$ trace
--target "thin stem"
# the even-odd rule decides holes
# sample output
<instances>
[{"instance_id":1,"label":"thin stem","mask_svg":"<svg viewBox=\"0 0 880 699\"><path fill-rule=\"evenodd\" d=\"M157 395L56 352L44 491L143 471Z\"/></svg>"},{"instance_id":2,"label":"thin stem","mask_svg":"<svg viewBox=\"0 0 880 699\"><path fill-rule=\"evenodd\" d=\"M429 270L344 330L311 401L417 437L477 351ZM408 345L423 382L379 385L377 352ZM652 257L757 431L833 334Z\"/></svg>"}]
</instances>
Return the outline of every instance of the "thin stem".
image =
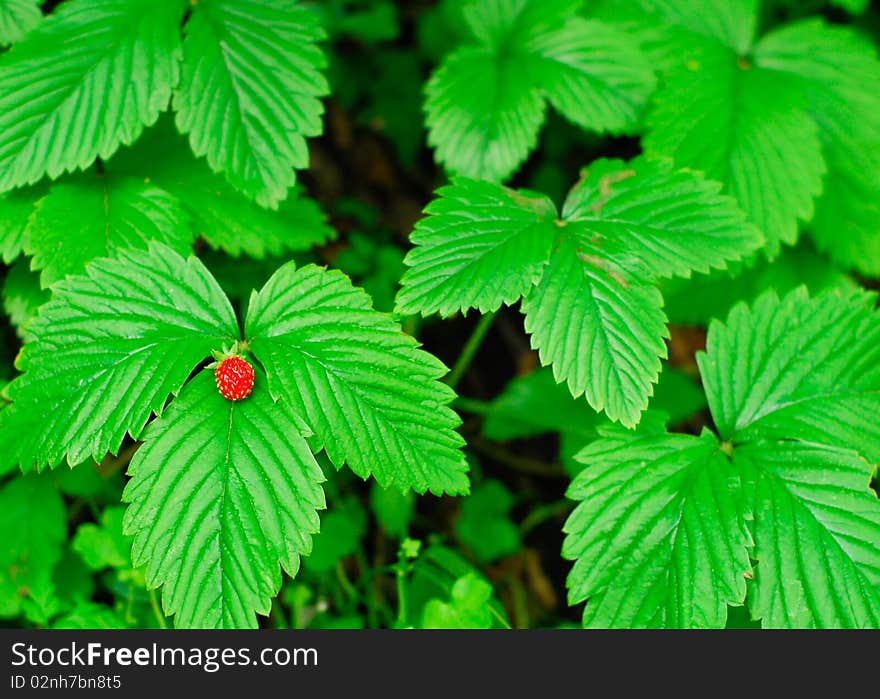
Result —
<instances>
[{"instance_id":1,"label":"thin stem","mask_svg":"<svg viewBox=\"0 0 880 699\"><path fill-rule=\"evenodd\" d=\"M514 470L536 476L550 478L565 478L566 474L561 467L514 454L501 447L478 436L474 436L469 439L469 446L475 450Z\"/></svg>"},{"instance_id":2,"label":"thin stem","mask_svg":"<svg viewBox=\"0 0 880 699\"><path fill-rule=\"evenodd\" d=\"M359 597L356 589L349 579L344 568L343 561L339 560L336 566L336 573L338 582L349 598L356 603Z\"/></svg>"},{"instance_id":3,"label":"thin stem","mask_svg":"<svg viewBox=\"0 0 880 699\"><path fill-rule=\"evenodd\" d=\"M472 362L482 343L495 317L496 313L493 312L482 316L465 344L446 381L454 389L463 377Z\"/></svg>"},{"instance_id":4,"label":"thin stem","mask_svg":"<svg viewBox=\"0 0 880 699\"><path fill-rule=\"evenodd\" d=\"M459 396L453 401L453 407L465 412L476 415L487 415L491 410L492 406L491 402Z\"/></svg>"},{"instance_id":5,"label":"thin stem","mask_svg":"<svg viewBox=\"0 0 880 699\"><path fill-rule=\"evenodd\" d=\"M512 598L514 621L517 629L525 629L529 627L529 622L528 605L525 590L520 582L514 578L510 578L509 582Z\"/></svg>"},{"instance_id":6,"label":"thin stem","mask_svg":"<svg viewBox=\"0 0 880 699\"><path fill-rule=\"evenodd\" d=\"M406 575L405 564L401 557L398 562L396 573L397 600L398 608L397 623L399 627L407 627L407 604Z\"/></svg>"},{"instance_id":7,"label":"thin stem","mask_svg":"<svg viewBox=\"0 0 880 699\"><path fill-rule=\"evenodd\" d=\"M506 629L511 630L512 628L508 622L495 608L492 604L489 604L488 607L491 614L495 619L499 621L502 626Z\"/></svg>"},{"instance_id":8,"label":"thin stem","mask_svg":"<svg viewBox=\"0 0 880 699\"><path fill-rule=\"evenodd\" d=\"M367 587L366 593L367 615L367 623L369 628L377 628L378 624L377 607L378 597L375 583L376 579L368 564L365 552L361 546L356 553L356 558L361 574L357 584L366 581Z\"/></svg>"},{"instance_id":9,"label":"thin stem","mask_svg":"<svg viewBox=\"0 0 880 699\"><path fill-rule=\"evenodd\" d=\"M165 617L160 608L155 588L150 588L149 593L150 603L154 614L161 629L166 629L167 625Z\"/></svg>"},{"instance_id":10,"label":"thin stem","mask_svg":"<svg viewBox=\"0 0 880 699\"><path fill-rule=\"evenodd\" d=\"M544 522L557 516L569 512L574 506L574 502L564 499L543 505L532 510L529 515L524 518L519 526L520 537L524 537L532 530Z\"/></svg>"}]
</instances>

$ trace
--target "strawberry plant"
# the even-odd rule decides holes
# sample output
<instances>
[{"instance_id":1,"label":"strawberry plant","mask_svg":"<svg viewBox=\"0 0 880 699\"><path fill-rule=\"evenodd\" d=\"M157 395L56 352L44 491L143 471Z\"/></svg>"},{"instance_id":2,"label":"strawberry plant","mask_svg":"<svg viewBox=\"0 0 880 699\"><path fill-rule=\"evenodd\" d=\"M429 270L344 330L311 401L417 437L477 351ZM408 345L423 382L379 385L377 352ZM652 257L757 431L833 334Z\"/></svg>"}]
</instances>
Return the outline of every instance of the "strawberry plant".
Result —
<instances>
[{"instance_id":1,"label":"strawberry plant","mask_svg":"<svg viewBox=\"0 0 880 699\"><path fill-rule=\"evenodd\" d=\"M65 628L177 628L880 627L880 310L876 307L880 265L880 9L866 2L765 0L470 0L415 1L181 0L0 0L0 617L7 626Z\"/></svg>"}]
</instances>

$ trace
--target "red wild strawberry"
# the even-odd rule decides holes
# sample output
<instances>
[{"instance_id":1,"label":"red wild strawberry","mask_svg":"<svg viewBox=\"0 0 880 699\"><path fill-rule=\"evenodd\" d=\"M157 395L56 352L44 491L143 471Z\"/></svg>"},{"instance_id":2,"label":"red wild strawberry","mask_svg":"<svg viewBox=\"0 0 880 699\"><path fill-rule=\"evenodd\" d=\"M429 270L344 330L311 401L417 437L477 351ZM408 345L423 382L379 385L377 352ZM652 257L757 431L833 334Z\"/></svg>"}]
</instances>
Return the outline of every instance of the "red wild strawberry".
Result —
<instances>
[{"instance_id":1,"label":"red wild strawberry","mask_svg":"<svg viewBox=\"0 0 880 699\"><path fill-rule=\"evenodd\" d=\"M239 356L232 356L221 360L214 370L217 388L223 397L231 401L236 401L244 399L251 393L254 382L254 371L252 366Z\"/></svg>"}]
</instances>

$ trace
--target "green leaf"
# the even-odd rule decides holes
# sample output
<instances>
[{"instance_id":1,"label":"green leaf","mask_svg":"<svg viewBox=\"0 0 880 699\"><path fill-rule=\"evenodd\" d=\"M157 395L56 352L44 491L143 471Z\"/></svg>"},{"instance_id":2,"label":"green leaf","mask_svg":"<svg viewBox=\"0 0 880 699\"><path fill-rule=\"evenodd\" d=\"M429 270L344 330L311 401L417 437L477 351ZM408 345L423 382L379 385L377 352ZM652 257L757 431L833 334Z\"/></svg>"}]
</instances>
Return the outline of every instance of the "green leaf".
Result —
<instances>
[{"instance_id":1,"label":"green leaf","mask_svg":"<svg viewBox=\"0 0 880 699\"><path fill-rule=\"evenodd\" d=\"M413 488L417 492L460 493L467 492L466 462L459 448L463 439L454 431L460 420L448 406L455 393L438 380L447 370L435 357L421 351L390 317L372 310L365 292L354 288L344 275L309 265L298 269L290 262L279 269L260 292L252 295L247 315L246 334L248 344L269 375L269 387L274 397L289 403L307 422L336 467L346 463L363 479L372 473L382 487Z\"/></svg>"},{"instance_id":2,"label":"green leaf","mask_svg":"<svg viewBox=\"0 0 880 699\"><path fill-rule=\"evenodd\" d=\"M667 356L664 340L668 335L662 310L662 298L656 286L624 271L611 262L588 254L591 240L575 227L558 244L541 281L524 299L525 327L543 365L551 364L556 381L566 380L574 398L585 394L591 407L628 426L635 426L647 404L660 370L661 358Z\"/></svg>"},{"instance_id":3,"label":"green leaf","mask_svg":"<svg viewBox=\"0 0 880 699\"><path fill-rule=\"evenodd\" d=\"M435 599L428 601L424 608L421 627L427 629L489 629L492 625L492 610L490 604L492 596L492 587L484 580L474 573L469 573L456 581L452 588L450 602Z\"/></svg>"},{"instance_id":4,"label":"green leaf","mask_svg":"<svg viewBox=\"0 0 880 699\"><path fill-rule=\"evenodd\" d=\"M31 264L33 269L40 270L42 286L48 286L69 274L83 273L86 264L96 258L110 256L122 249L145 249L150 241L161 242L182 255L190 250L193 237L180 203L172 196L161 189L133 178L85 175L52 186L48 194L39 201L29 219L25 233L26 239L25 252L33 257Z\"/></svg>"},{"instance_id":5,"label":"green leaf","mask_svg":"<svg viewBox=\"0 0 880 699\"><path fill-rule=\"evenodd\" d=\"M411 236L414 246L403 262L411 268L403 275L396 310L398 314L421 313L425 315L437 312L444 316L474 308L483 313L497 310L502 304L512 304L538 282L548 261L556 230L556 207L543 195L516 191L490 183L458 177L452 185L438 189L436 198L424 209L427 216L418 222Z\"/></svg>"},{"instance_id":6,"label":"green leaf","mask_svg":"<svg viewBox=\"0 0 880 699\"><path fill-rule=\"evenodd\" d=\"M40 7L40 0L0 0L0 46L12 44L22 39L24 35L36 26L43 17Z\"/></svg>"},{"instance_id":7,"label":"green leaf","mask_svg":"<svg viewBox=\"0 0 880 699\"><path fill-rule=\"evenodd\" d=\"M122 474L110 469L102 473L95 462L86 462L73 469L62 469L54 471L53 476L58 488L63 494L101 504L117 503L122 490Z\"/></svg>"},{"instance_id":8,"label":"green leaf","mask_svg":"<svg viewBox=\"0 0 880 699\"><path fill-rule=\"evenodd\" d=\"M828 167L824 193L817 201L816 214L809 228L818 245L844 266L872 276L880 276L880 62L874 45L851 29L828 25L816 18L785 26L767 35L756 48L756 61L763 67L789 74L803 92L808 111L819 125L823 151Z\"/></svg>"},{"instance_id":9,"label":"green leaf","mask_svg":"<svg viewBox=\"0 0 880 699\"><path fill-rule=\"evenodd\" d=\"M501 63L493 52L483 47L464 46L445 58L427 83L425 108L429 145L434 148L437 161L450 173L488 180L504 180L515 171L537 145L539 132L545 118L545 103L539 91L521 83L521 69L513 64Z\"/></svg>"},{"instance_id":10,"label":"green leaf","mask_svg":"<svg viewBox=\"0 0 880 699\"><path fill-rule=\"evenodd\" d=\"M407 535L410 522L414 514L415 506L415 498L412 492L403 493L395 489L385 489L374 482L370 491L370 506L379 525L389 537L403 540Z\"/></svg>"},{"instance_id":11,"label":"green leaf","mask_svg":"<svg viewBox=\"0 0 880 699\"><path fill-rule=\"evenodd\" d=\"M567 581L570 605L587 600L583 621L589 627L715 628L724 626L728 605L742 605L746 594L745 575L751 571L747 548L750 542L741 520L739 482L716 439L706 432L700 437L662 433L620 433L592 443L576 457L587 466L571 485L567 496L580 502L565 524L564 558L576 561Z\"/></svg>"},{"instance_id":12,"label":"green leaf","mask_svg":"<svg viewBox=\"0 0 880 699\"><path fill-rule=\"evenodd\" d=\"M310 551L311 537L319 528L317 510L324 508L323 475L306 443L307 428L285 402L274 403L267 388L265 375L258 374L252 395L241 402L227 401L217 392L211 371L202 371L150 428L128 471L131 478L122 497L129 504L124 523L125 532L134 537L132 556L135 566L146 565L148 586L164 585L162 596L165 612L174 615L177 627L236 628L257 627L256 613L269 614L272 598L281 586L281 567L292 576L298 571L300 556Z\"/></svg>"},{"instance_id":13,"label":"green leaf","mask_svg":"<svg viewBox=\"0 0 880 699\"><path fill-rule=\"evenodd\" d=\"M170 99L172 85L177 81L180 52L179 24L185 4L180 0L157 4L151 0L94 0L64 3L11 50L0 57L0 191L35 182L47 174L53 179L63 172L87 167L96 157L107 158L122 144L134 142L145 126L153 123Z\"/></svg>"},{"instance_id":14,"label":"green leaf","mask_svg":"<svg viewBox=\"0 0 880 699\"><path fill-rule=\"evenodd\" d=\"M104 605L91 602L82 602L70 612L53 622L51 628L56 629L79 629L84 630L107 629L123 629L128 627L124 620L112 609Z\"/></svg>"},{"instance_id":15,"label":"green leaf","mask_svg":"<svg viewBox=\"0 0 880 699\"><path fill-rule=\"evenodd\" d=\"M665 75L648 118L648 130L643 146L650 156L671 156L677 165L702 170L709 178L723 182L726 192L734 197L766 236L768 256L775 257L782 243L793 244L798 238L798 220L809 220L813 214L813 200L821 191L825 168L816 124L804 108L802 95L784 74L753 65L728 48L694 39L692 48L680 56L678 66Z\"/></svg>"},{"instance_id":16,"label":"green leaf","mask_svg":"<svg viewBox=\"0 0 880 699\"><path fill-rule=\"evenodd\" d=\"M341 251L334 260L334 267L346 273L370 296L374 308L380 311L389 312L394 308L395 296L400 279L404 272L404 254L394 241L384 242L391 239L391 233L367 234L354 231L348 235L348 246Z\"/></svg>"},{"instance_id":17,"label":"green leaf","mask_svg":"<svg viewBox=\"0 0 880 699\"><path fill-rule=\"evenodd\" d=\"M214 351L240 334L229 302L200 261L192 257L185 259L165 246L151 243L149 251L123 251L115 258L101 258L88 266L86 275L70 277L53 288L53 298L27 327L26 342L16 364L23 373L5 389L12 405L0 412L0 462L54 467L65 458L71 466L91 457L99 461L109 452L116 454L126 433L137 438L152 413L160 414L168 396L177 393L193 369Z\"/></svg>"},{"instance_id":18,"label":"green leaf","mask_svg":"<svg viewBox=\"0 0 880 699\"><path fill-rule=\"evenodd\" d=\"M521 544L518 529L510 519L509 513L513 505L513 496L499 481L489 480L476 487L470 495L462 500L460 516L455 525L456 532L461 541L473 552L479 562L486 564L516 552Z\"/></svg>"},{"instance_id":19,"label":"green leaf","mask_svg":"<svg viewBox=\"0 0 880 699\"><path fill-rule=\"evenodd\" d=\"M540 368L527 375L518 377L508 382L503 392L490 403L482 429L485 437L494 441L506 441L514 439L531 437L551 432L571 433L583 439L584 443L596 435L595 427L604 422L605 418L595 411L584 401L575 401L566 386L557 382L550 368Z\"/></svg>"},{"instance_id":20,"label":"green leaf","mask_svg":"<svg viewBox=\"0 0 880 699\"><path fill-rule=\"evenodd\" d=\"M25 231L27 223L36 203L41 197L44 191L43 187L38 186L12 191L0 196L0 257L4 263L9 264L21 254L25 245Z\"/></svg>"},{"instance_id":21,"label":"green leaf","mask_svg":"<svg viewBox=\"0 0 880 699\"><path fill-rule=\"evenodd\" d=\"M880 623L880 507L876 494L869 486L875 466L851 449L825 445L780 440L775 442L759 442L737 447L734 453L735 464L742 470L751 516L757 563L753 587L749 594L752 616L762 620L762 626L774 628L836 627L877 628Z\"/></svg>"},{"instance_id":22,"label":"green leaf","mask_svg":"<svg viewBox=\"0 0 880 699\"><path fill-rule=\"evenodd\" d=\"M831 0L831 4L840 7L853 14L860 14L864 13L870 4L870 0Z\"/></svg>"},{"instance_id":23,"label":"green leaf","mask_svg":"<svg viewBox=\"0 0 880 699\"><path fill-rule=\"evenodd\" d=\"M321 519L320 533L314 538L312 550L304 560L304 566L307 571L320 574L325 574L332 570L341 560L357 551L366 529L366 514L357 501L349 501L338 507L334 506Z\"/></svg>"},{"instance_id":24,"label":"green leaf","mask_svg":"<svg viewBox=\"0 0 880 699\"><path fill-rule=\"evenodd\" d=\"M568 119L581 126L595 131L622 132L637 124L642 106L655 85L650 65L628 39L607 24L574 16L580 3L563 1L549 4L544 0L490 0L467 5L464 14L476 41L464 45L445 57L426 85L426 107L429 144L435 147L437 160L452 174L491 180L506 180L534 149L545 114L546 99Z\"/></svg>"},{"instance_id":25,"label":"green leaf","mask_svg":"<svg viewBox=\"0 0 880 699\"><path fill-rule=\"evenodd\" d=\"M621 266L639 268L642 274L656 277L689 276L692 271L705 272L726 267L729 261L741 259L764 243L760 232L750 224L731 198L719 194L720 185L696 173L682 170L674 171L669 161L651 162L640 158L627 163L617 160L596 160L586 169L566 200L563 210L564 223L586 229L600 254L618 261Z\"/></svg>"},{"instance_id":26,"label":"green leaf","mask_svg":"<svg viewBox=\"0 0 880 699\"><path fill-rule=\"evenodd\" d=\"M335 230L327 224L326 218L317 203L295 187L276 210L262 208L236 191L223 176L213 173L204 160L195 158L181 135L177 133L170 119L163 119L153 128L148 130L133 148L121 150L106 166L110 172L144 178L166 190L178 199L186 212L193 235L202 237L213 249L221 249L236 257L243 255L260 258L285 252L304 250L324 243L336 236Z\"/></svg>"},{"instance_id":27,"label":"green leaf","mask_svg":"<svg viewBox=\"0 0 880 699\"><path fill-rule=\"evenodd\" d=\"M117 568L131 567L131 539L123 534L122 527L125 507L108 507L101 514L100 524L86 523L79 526L72 541L72 546L89 568L97 571L108 567Z\"/></svg>"},{"instance_id":28,"label":"green leaf","mask_svg":"<svg viewBox=\"0 0 880 699\"><path fill-rule=\"evenodd\" d=\"M52 578L61 609L67 610L91 598L95 591L95 582L91 570L87 567L78 554L74 552L69 544L64 548L60 561L53 567Z\"/></svg>"},{"instance_id":29,"label":"green leaf","mask_svg":"<svg viewBox=\"0 0 880 699\"><path fill-rule=\"evenodd\" d=\"M39 278L35 273L31 272L25 259L21 258L15 262L9 270L2 286L3 308L20 337L24 335L24 325L36 315L40 307L49 300L49 292L40 287Z\"/></svg>"},{"instance_id":30,"label":"green leaf","mask_svg":"<svg viewBox=\"0 0 880 699\"><path fill-rule=\"evenodd\" d=\"M871 310L876 296L865 292L828 292L811 299L802 287L780 299L772 291L761 296L751 308L737 304L724 324L716 321L710 325L706 351L697 357L712 416L722 437L737 443L796 439L858 451L872 463L880 463L880 425L875 417L880 413L880 323Z\"/></svg>"},{"instance_id":31,"label":"green leaf","mask_svg":"<svg viewBox=\"0 0 880 699\"><path fill-rule=\"evenodd\" d=\"M759 0L669 0L638 0L644 12L659 16L665 21L707 38L717 40L739 54L745 54L751 48L758 18Z\"/></svg>"},{"instance_id":32,"label":"green leaf","mask_svg":"<svg viewBox=\"0 0 880 699\"><path fill-rule=\"evenodd\" d=\"M526 292L523 304L526 326L543 365L552 364L555 379L567 381L574 398L585 393L591 406L632 427L649 400L665 351L666 328L656 278L724 267L759 248L763 238L730 198L718 194L720 186L693 172L673 171L669 162L653 162L640 158L632 161L598 160L587 170L564 204L562 221L555 218L547 198L513 191L496 184L459 179L453 186L440 190L441 198L431 203L412 236L416 246L409 254L397 308L399 313L440 311L441 315L474 307L490 311Z\"/></svg>"},{"instance_id":33,"label":"green leaf","mask_svg":"<svg viewBox=\"0 0 880 699\"><path fill-rule=\"evenodd\" d=\"M557 31L536 33L527 40L525 48L533 57L524 64L528 79L540 86L552 106L571 122L589 130L616 133L626 132L638 123L643 105L654 88L654 80L650 66L634 44L614 27L599 21L572 16Z\"/></svg>"},{"instance_id":34,"label":"green leaf","mask_svg":"<svg viewBox=\"0 0 880 699\"><path fill-rule=\"evenodd\" d=\"M320 135L323 108L319 98L329 93L328 85L321 72L327 61L317 42L325 36L313 11L286 0L201 0L193 6L184 30L182 77L173 97L178 128L188 135L194 153L206 157L213 170L224 173L231 184L263 206L276 208L296 179L294 170L308 167L307 137Z\"/></svg>"},{"instance_id":35,"label":"green leaf","mask_svg":"<svg viewBox=\"0 0 880 699\"><path fill-rule=\"evenodd\" d=\"M755 544L753 556L757 561L754 588L750 596L752 615L771 627L837 627L876 626L880 621L880 504L869 483L880 459L880 434L875 416L880 412L880 320L874 310L876 295L865 292L828 292L811 299L801 287L781 299L773 292L764 293L750 308L742 304L734 307L725 323L713 322L709 329L706 352L697 357L715 423L733 450L733 462L742 475L747 506L746 514Z\"/></svg>"},{"instance_id":36,"label":"green leaf","mask_svg":"<svg viewBox=\"0 0 880 699\"><path fill-rule=\"evenodd\" d=\"M55 591L51 578L52 570L61 557L63 545L66 538L66 519L64 502L50 479L33 475L26 477L16 477L6 483L0 491L0 617L7 618L18 616L34 595Z\"/></svg>"}]
</instances>

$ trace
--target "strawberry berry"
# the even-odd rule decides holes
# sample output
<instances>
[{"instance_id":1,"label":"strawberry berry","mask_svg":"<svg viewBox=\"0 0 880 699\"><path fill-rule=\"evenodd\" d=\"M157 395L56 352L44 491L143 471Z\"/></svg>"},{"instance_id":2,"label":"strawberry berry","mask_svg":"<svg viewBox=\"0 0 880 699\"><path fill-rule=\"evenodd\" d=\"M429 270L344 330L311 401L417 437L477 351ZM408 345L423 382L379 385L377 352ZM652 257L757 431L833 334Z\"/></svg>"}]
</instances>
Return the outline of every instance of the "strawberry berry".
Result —
<instances>
[{"instance_id":1,"label":"strawberry berry","mask_svg":"<svg viewBox=\"0 0 880 699\"><path fill-rule=\"evenodd\" d=\"M244 399L251 393L254 382L254 370L248 362L237 356L232 356L221 360L214 370L217 388L223 397L231 401L236 401Z\"/></svg>"}]
</instances>

